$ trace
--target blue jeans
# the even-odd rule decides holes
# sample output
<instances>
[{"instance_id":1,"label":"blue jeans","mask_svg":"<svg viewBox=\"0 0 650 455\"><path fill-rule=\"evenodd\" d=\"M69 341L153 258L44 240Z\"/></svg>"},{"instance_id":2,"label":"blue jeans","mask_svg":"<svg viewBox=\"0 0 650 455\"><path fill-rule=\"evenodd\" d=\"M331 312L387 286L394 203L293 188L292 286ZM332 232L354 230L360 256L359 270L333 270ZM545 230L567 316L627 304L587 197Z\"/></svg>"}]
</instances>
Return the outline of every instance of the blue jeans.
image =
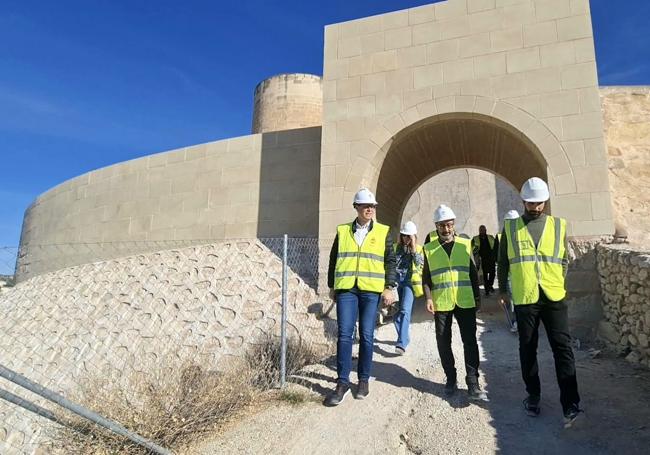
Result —
<instances>
[{"instance_id":1,"label":"blue jeans","mask_svg":"<svg viewBox=\"0 0 650 455\"><path fill-rule=\"evenodd\" d=\"M414 294L411 285L402 283L398 288L399 298L399 311L394 318L394 323L397 333L397 346L401 347L405 349L410 342L410 337L409 333L411 316L414 300Z\"/></svg>"},{"instance_id":2,"label":"blue jeans","mask_svg":"<svg viewBox=\"0 0 650 455\"><path fill-rule=\"evenodd\" d=\"M352 355L353 335L357 320L359 318L359 341L358 380L368 381L371 371L374 341L374 331L379 303L380 293L364 292L354 288L352 290L337 292L337 317L338 331L337 354L337 366L338 382L349 384L349 380L352 363Z\"/></svg>"}]
</instances>

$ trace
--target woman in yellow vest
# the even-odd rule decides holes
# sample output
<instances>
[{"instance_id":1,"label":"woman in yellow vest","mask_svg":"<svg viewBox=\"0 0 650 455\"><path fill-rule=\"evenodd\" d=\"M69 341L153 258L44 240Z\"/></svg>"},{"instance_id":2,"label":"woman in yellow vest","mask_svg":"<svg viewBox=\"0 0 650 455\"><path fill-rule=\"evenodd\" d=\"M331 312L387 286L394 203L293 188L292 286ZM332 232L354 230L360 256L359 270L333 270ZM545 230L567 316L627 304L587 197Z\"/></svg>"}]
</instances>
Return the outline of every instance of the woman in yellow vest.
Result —
<instances>
[{"instance_id":1,"label":"woman in yellow vest","mask_svg":"<svg viewBox=\"0 0 650 455\"><path fill-rule=\"evenodd\" d=\"M539 322L543 323L553 353L565 426L570 427L581 412L574 358L569 330L565 280L568 264L567 253L566 220L544 214L544 208L550 196L547 184L541 178L533 177L525 182L520 193L526 210L521 217L505 221L499 256L498 272L501 304L508 305L514 303L519 335L519 350L522 375L528 395L523 405L529 416L537 416L540 412L541 387L538 372L537 351ZM511 287L511 297L506 293L509 276Z\"/></svg>"},{"instance_id":2,"label":"woman in yellow vest","mask_svg":"<svg viewBox=\"0 0 650 455\"><path fill-rule=\"evenodd\" d=\"M424 244L424 256L423 281L428 311L434 314L437 345L441 363L446 375L445 393L450 396L457 391L457 376L451 342L452 325L454 317L459 326L464 348L465 367L469 398L476 401L488 401L487 395L479 386L479 353L476 335L476 310L480 303L480 295L477 270L473 260L471 244L470 240L455 236L454 226L456 217L451 208L441 204L434 213L437 235L428 243Z\"/></svg>"},{"instance_id":3,"label":"woman in yellow vest","mask_svg":"<svg viewBox=\"0 0 650 455\"><path fill-rule=\"evenodd\" d=\"M324 402L325 406L335 406L341 403L350 392L350 376L352 361L353 334L358 318L360 339L357 374L358 378L357 399L364 399L369 393L369 381L371 370L374 345L374 330L380 299L389 306L393 303L396 286L395 252L389 226L374 221L377 202L373 193L364 188L358 191L354 198L353 206L358 214L355 220L338 226L336 236L330 253L328 275L328 285L330 289L330 296L336 301L338 333L337 350L337 386Z\"/></svg>"},{"instance_id":4,"label":"woman in yellow vest","mask_svg":"<svg viewBox=\"0 0 650 455\"><path fill-rule=\"evenodd\" d=\"M424 261L422 247L417 244L417 226L411 221L407 221L400 230L400 237L396 247L396 266L398 282L399 309L394 318L394 323L397 333L397 339L395 351L398 355L403 355L410 341L410 323L414 299L423 295L421 274Z\"/></svg>"}]
</instances>

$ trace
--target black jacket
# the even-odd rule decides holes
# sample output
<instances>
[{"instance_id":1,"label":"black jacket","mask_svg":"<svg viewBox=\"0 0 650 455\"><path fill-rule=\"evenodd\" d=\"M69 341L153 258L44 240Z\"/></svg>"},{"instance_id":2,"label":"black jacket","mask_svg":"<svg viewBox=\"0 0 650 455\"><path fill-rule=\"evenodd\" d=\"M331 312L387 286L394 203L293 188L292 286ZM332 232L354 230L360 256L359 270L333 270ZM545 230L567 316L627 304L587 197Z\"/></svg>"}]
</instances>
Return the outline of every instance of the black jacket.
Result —
<instances>
[{"instance_id":1,"label":"black jacket","mask_svg":"<svg viewBox=\"0 0 650 455\"><path fill-rule=\"evenodd\" d=\"M391 230L389 227L385 243L384 261L385 273L385 286L397 286L396 258L393 244L394 244ZM329 288L334 288L335 278L335 269L338 251L338 235L337 233L333 243L329 258L328 275L328 284ZM373 229L374 221L370 220L369 232ZM353 233L356 229L356 219L352 223Z\"/></svg>"}]
</instances>

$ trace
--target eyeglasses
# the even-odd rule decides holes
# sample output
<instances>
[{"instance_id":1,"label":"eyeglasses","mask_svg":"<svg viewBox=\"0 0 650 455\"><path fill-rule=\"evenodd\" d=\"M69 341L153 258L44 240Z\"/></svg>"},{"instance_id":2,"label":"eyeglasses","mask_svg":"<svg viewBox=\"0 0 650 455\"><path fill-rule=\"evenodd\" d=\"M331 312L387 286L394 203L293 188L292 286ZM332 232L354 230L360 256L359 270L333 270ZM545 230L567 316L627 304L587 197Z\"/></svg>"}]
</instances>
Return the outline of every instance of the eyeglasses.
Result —
<instances>
[{"instance_id":1,"label":"eyeglasses","mask_svg":"<svg viewBox=\"0 0 650 455\"><path fill-rule=\"evenodd\" d=\"M454 222L449 222L445 223L436 223L436 226L439 228L443 228L452 229L454 226Z\"/></svg>"},{"instance_id":2,"label":"eyeglasses","mask_svg":"<svg viewBox=\"0 0 650 455\"><path fill-rule=\"evenodd\" d=\"M376 209L377 206L376 205L366 204L358 204L357 207L363 210L368 209Z\"/></svg>"}]
</instances>

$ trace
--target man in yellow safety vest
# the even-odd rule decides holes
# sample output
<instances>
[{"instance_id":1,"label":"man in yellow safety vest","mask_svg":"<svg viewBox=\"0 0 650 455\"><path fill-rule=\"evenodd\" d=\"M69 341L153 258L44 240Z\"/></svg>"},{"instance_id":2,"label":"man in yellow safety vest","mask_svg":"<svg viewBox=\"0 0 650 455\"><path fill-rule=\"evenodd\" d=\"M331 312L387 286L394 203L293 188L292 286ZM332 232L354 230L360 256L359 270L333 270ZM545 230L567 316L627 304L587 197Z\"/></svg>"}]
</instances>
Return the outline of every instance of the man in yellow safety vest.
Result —
<instances>
[{"instance_id":1,"label":"man in yellow safety vest","mask_svg":"<svg viewBox=\"0 0 650 455\"><path fill-rule=\"evenodd\" d=\"M330 296L336 301L338 333L337 350L337 386L326 398L324 404L328 406L338 406L350 392L350 376L352 361L352 349L354 329L358 318L360 342L359 346L357 399L365 399L368 395L374 345L374 327L381 298L387 306L393 303L397 282L395 253L390 227L374 220L377 203L374 194L364 187L355 194L353 205L358 215L355 220L338 226L336 236L330 253L328 275L328 285L330 289Z\"/></svg>"},{"instance_id":2,"label":"man in yellow safety vest","mask_svg":"<svg viewBox=\"0 0 650 455\"><path fill-rule=\"evenodd\" d=\"M541 392L537 358L538 334L539 322L543 322L554 357L557 381L560 389L560 399L563 410L565 427L570 427L581 412L574 357L571 345L571 336L569 330L565 279L568 265L567 252L566 219L546 215L543 211L550 196L547 184L541 178L533 177L525 182L520 193L524 204L525 212L520 218L505 220L500 248L498 270L500 300L503 305L509 305L511 300L514 304L519 334L519 350L522 375L528 395L524 402L524 406L529 416L537 416L540 412L540 402ZM510 275L511 297L506 291Z\"/></svg>"},{"instance_id":3,"label":"man in yellow safety vest","mask_svg":"<svg viewBox=\"0 0 650 455\"><path fill-rule=\"evenodd\" d=\"M434 314L437 345L442 366L446 375L445 394L452 395L457 389L457 376L451 342L452 323L454 317L458 323L464 348L465 367L469 398L476 401L488 401L487 395L479 386L479 353L476 335L476 310L480 303L480 297L477 272L472 255L471 241L460 237L456 237L454 227L456 217L451 208L441 204L434 213L437 235L424 245L423 285L427 303L427 310Z\"/></svg>"}]
</instances>

